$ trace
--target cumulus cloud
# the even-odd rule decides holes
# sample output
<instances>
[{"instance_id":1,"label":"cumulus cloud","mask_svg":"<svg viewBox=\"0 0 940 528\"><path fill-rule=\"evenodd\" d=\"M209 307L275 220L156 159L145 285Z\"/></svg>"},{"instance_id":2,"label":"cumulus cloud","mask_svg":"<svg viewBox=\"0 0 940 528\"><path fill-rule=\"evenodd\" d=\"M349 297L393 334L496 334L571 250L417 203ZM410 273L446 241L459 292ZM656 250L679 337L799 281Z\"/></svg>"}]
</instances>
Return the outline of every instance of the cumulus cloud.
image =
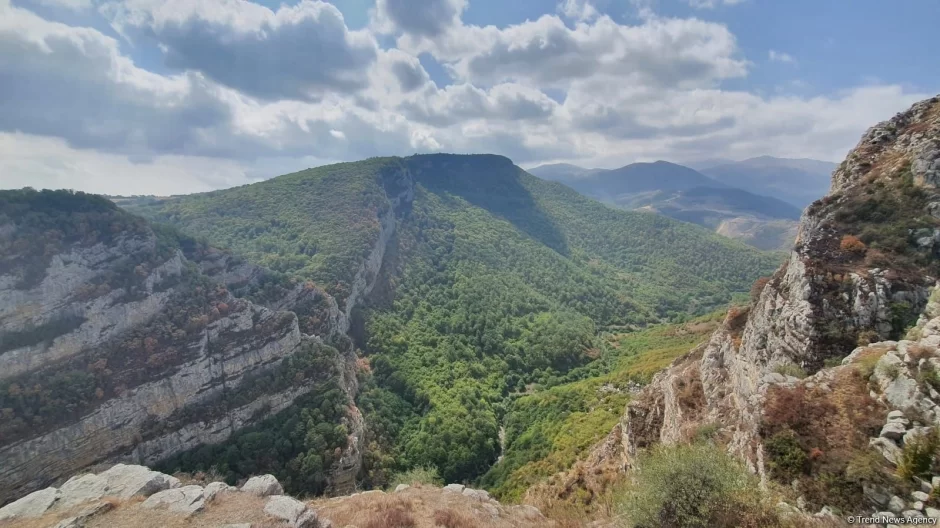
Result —
<instances>
[{"instance_id":1,"label":"cumulus cloud","mask_svg":"<svg viewBox=\"0 0 940 528\"><path fill-rule=\"evenodd\" d=\"M387 33L401 32L419 37L437 37L447 30L460 25L460 16L467 5L467 0L377 0L374 15L374 24L378 30Z\"/></svg>"},{"instance_id":2,"label":"cumulus cloud","mask_svg":"<svg viewBox=\"0 0 940 528\"><path fill-rule=\"evenodd\" d=\"M166 65L174 69L198 71L220 83L254 96L269 99L292 98L313 101L334 90L350 91L364 88L367 83L366 69L376 59L377 47L374 38L365 31L349 31L339 10L331 4L315 0L304 0L293 6L283 5L275 11L247 0L221 0L210 2L199 0L127 0L105 4L101 11L110 17L115 28L125 34L137 32L156 40L164 52Z\"/></svg>"},{"instance_id":3,"label":"cumulus cloud","mask_svg":"<svg viewBox=\"0 0 940 528\"><path fill-rule=\"evenodd\" d=\"M181 193L231 186L328 162L437 151L503 154L520 163L565 161L594 166L616 166L640 160L668 159L677 161L718 156L741 158L764 154L839 160L866 128L928 95L880 82L810 98L772 90L773 96L722 87L724 80L747 77L751 65L726 25L701 20L660 17L648 12L637 21L623 25L600 13L595 1L560 0L554 13L507 27L466 25L460 18L467 4L462 0L420 0L419 5L401 0L379 0L369 29L352 32L334 6L311 0L273 10L246 0L140 0L112 1L82 14L117 29L119 39L92 28L49 21L22 7L0 0L0 187L34 186L69 187L108 193ZM418 59L423 52L450 72L454 84L437 85ZM768 51L769 60L786 60L780 51ZM151 52L164 60L163 66L153 65Z\"/></svg>"},{"instance_id":4,"label":"cumulus cloud","mask_svg":"<svg viewBox=\"0 0 940 528\"><path fill-rule=\"evenodd\" d=\"M526 120L536 120L550 117L558 106L556 102L538 90L519 85L507 83L498 85L487 91L466 83L446 87L440 90L431 85L417 97L402 103L401 107L406 117L416 121L442 127L472 120L508 120L518 122Z\"/></svg>"},{"instance_id":5,"label":"cumulus cloud","mask_svg":"<svg viewBox=\"0 0 940 528\"><path fill-rule=\"evenodd\" d=\"M601 15L589 0L564 0L558 4L557 10L567 18L579 21L589 21Z\"/></svg>"},{"instance_id":6,"label":"cumulus cloud","mask_svg":"<svg viewBox=\"0 0 940 528\"><path fill-rule=\"evenodd\" d=\"M197 75L159 76L138 68L119 52L117 41L95 30L46 21L30 12L7 4L0 4L0 131L17 131L65 138L73 146L144 155L154 152L173 151L180 153L217 150L223 155L231 146L219 144L201 133L228 121L230 110L215 97L214 90Z\"/></svg>"},{"instance_id":7,"label":"cumulus cloud","mask_svg":"<svg viewBox=\"0 0 940 528\"><path fill-rule=\"evenodd\" d=\"M739 54L735 38L725 26L695 19L651 18L638 25L621 25L605 15L590 23L580 22L570 29L558 16L546 15L534 20L504 28L471 26L462 26L433 41L402 38L398 44L414 52L429 51L459 78L468 82L491 84L507 81L520 81L539 86L564 86L571 81L599 76L618 77L632 84L673 85L700 85L721 79L744 76L749 65Z\"/></svg>"}]
</instances>

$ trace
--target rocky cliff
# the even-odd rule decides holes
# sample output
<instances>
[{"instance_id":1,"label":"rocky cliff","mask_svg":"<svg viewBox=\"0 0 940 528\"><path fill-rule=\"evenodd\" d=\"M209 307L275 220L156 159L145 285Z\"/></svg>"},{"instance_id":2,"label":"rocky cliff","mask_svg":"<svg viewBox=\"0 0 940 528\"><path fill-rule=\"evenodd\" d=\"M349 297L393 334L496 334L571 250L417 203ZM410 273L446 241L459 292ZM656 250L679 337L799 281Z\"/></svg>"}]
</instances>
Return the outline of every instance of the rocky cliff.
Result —
<instances>
[{"instance_id":1,"label":"rocky cliff","mask_svg":"<svg viewBox=\"0 0 940 528\"><path fill-rule=\"evenodd\" d=\"M79 193L6 191L0 206L0 401L0 505L25 491L48 485L89 466L112 460L152 464L202 445L223 442L235 432L289 408L295 400L331 379L345 392L348 411L343 421L349 436L329 475L328 490L340 493L352 490L360 465L359 444L365 427L353 401L357 391L355 351L346 335L352 310L371 290L397 223L396 212L414 196L409 175L403 171L390 181L387 207L378 213L380 228L374 245L362 262L343 306L315 284L294 283L224 252L122 212L104 199Z\"/></svg>"},{"instance_id":2,"label":"rocky cliff","mask_svg":"<svg viewBox=\"0 0 940 528\"><path fill-rule=\"evenodd\" d=\"M904 348L919 344L936 351L936 343L898 342L925 310L931 289L940 273L940 96L919 103L888 121L872 127L833 174L831 194L811 205L803 215L796 245L787 262L771 277L761 282L749 307L732 309L723 324L706 344L692 351L659 375L630 403L621 422L623 460L628 466L637 451L658 442L671 443L692 439L704 427L717 428L719 437L764 478L774 477L788 483L795 474L845 479L849 459L867 450L871 427L861 415L848 420L844 430L857 431L838 442L831 437L813 437L794 422L774 429L787 406L809 414L813 399L783 400L776 386L796 387L804 375L820 372L807 390L817 390L823 379L837 375L830 366L858 355L878 341L904 362ZM859 393L851 408L865 409L880 428L888 411L899 410L924 426L940 427L936 404L925 389L904 385L914 403L902 404L883 380L873 379L870 392L860 388L839 392L845 398ZM781 470L780 451L784 445L792 447L794 456L808 457L793 475ZM804 426L822 429L844 408L831 402ZM873 373L868 370L862 383L848 386L864 387ZM836 461L836 453L848 459Z\"/></svg>"}]
</instances>

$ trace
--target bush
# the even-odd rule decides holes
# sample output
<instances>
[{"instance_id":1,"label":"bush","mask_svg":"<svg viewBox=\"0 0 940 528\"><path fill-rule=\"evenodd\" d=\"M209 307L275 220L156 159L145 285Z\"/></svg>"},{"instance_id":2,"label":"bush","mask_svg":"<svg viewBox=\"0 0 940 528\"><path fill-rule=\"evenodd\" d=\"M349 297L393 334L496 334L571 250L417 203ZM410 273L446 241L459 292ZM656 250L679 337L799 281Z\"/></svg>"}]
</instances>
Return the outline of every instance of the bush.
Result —
<instances>
[{"instance_id":1,"label":"bush","mask_svg":"<svg viewBox=\"0 0 940 528\"><path fill-rule=\"evenodd\" d=\"M620 509L631 525L638 528L667 526L676 528L718 526L756 527L777 525L778 521L769 503L761 493L757 477L752 474L738 461L716 446L707 444L693 444L678 446L659 446L640 456L638 467L619 504Z\"/></svg>"},{"instance_id":2,"label":"bush","mask_svg":"<svg viewBox=\"0 0 940 528\"><path fill-rule=\"evenodd\" d=\"M866 251L867 247L859 238L853 235L845 235L840 242L840 249L845 252L856 254L862 254Z\"/></svg>"},{"instance_id":3,"label":"bush","mask_svg":"<svg viewBox=\"0 0 940 528\"><path fill-rule=\"evenodd\" d=\"M774 434L766 440L765 445L768 461L768 465L774 477L784 481L788 480L805 473L808 468L809 458L807 453L802 447L796 435L792 430L787 429Z\"/></svg>"},{"instance_id":4,"label":"bush","mask_svg":"<svg viewBox=\"0 0 940 528\"><path fill-rule=\"evenodd\" d=\"M440 486L444 483L438 473L437 469L433 467L417 467L404 472L394 474L390 480L389 487L393 489L402 483L410 486L415 485Z\"/></svg>"},{"instance_id":5,"label":"bush","mask_svg":"<svg viewBox=\"0 0 940 528\"><path fill-rule=\"evenodd\" d=\"M791 363L786 363L778 365L774 368L774 372L786 376L792 376L801 379L805 378L807 376L807 372L801 367L795 364Z\"/></svg>"},{"instance_id":6,"label":"bush","mask_svg":"<svg viewBox=\"0 0 940 528\"><path fill-rule=\"evenodd\" d=\"M910 441L905 443L897 470L899 476L904 479L909 479L920 476L928 476L934 463L935 458L940 450L940 435L935 430L927 434L917 436Z\"/></svg>"}]
</instances>

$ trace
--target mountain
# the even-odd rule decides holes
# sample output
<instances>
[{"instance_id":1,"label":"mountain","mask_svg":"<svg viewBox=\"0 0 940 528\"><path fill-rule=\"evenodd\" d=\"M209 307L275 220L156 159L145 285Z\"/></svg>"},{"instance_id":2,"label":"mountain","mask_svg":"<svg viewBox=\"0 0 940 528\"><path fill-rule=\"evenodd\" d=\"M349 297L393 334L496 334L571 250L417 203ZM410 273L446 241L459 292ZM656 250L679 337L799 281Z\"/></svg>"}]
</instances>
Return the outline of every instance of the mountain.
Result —
<instances>
[{"instance_id":1,"label":"mountain","mask_svg":"<svg viewBox=\"0 0 940 528\"><path fill-rule=\"evenodd\" d=\"M725 236L738 239L761 249L788 249L795 236L796 221L799 217L799 209L778 199L754 194L722 183L690 168L662 161L651 163L636 163L617 169L586 169L566 164L546 165L529 169L530 173L547 180L562 182L586 196L623 208L655 212L674 218L708 227Z\"/></svg>"},{"instance_id":2,"label":"mountain","mask_svg":"<svg viewBox=\"0 0 940 528\"><path fill-rule=\"evenodd\" d=\"M330 295L311 284L298 284L164 226L155 226L122 210L104 198L81 193L25 190L0 192L0 460L0 503L96 464L119 461L151 465L206 444L226 441L243 442L255 428L268 431L289 422L289 443L280 446L280 457L291 464L280 473L289 487L319 492L348 486L359 472L357 464L345 465L346 457L357 458L356 436L362 428L352 400L356 393L355 356L345 333L349 322ZM247 465L253 457L267 456L269 444L255 440L229 451L230 474L241 476L264 465ZM299 415L301 409L319 409L318 413Z\"/></svg>"},{"instance_id":3,"label":"mountain","mask_svg":"<svg viewBox=\"0 0 940 528\"><path fill-rule=\"evenodd\" d=\"M801 219L800 236L790 257L772 276L755 284L749 305L732 308L710 338L674 362L632 397L621 419L609 436L571 470L545 483L538 493L549 500L601 495L617 477L608 468L641 465L661 455L692 456L688 450L666 447L705 438L727 448L776 490L777 511L827 518L833 511L871 516L884 511L903 511L905 516L940 516L931 503L940 471L940 381L940 296L936 290L940 269L940 149L940 99L937 95L869 129L832 176L831 192L808 208Z\"/></svg>"},{"instance_id":4,"label":"mountain","mask_svg":"<svg viewBox=\"0 0 940 528\"><path fill-rule=\"evenodd\" d=\"M734 293L747 291L753 279L777 265L777 255L762 253L694 226L661 216L616 210L584 197L564 185L539 180L499 156L426 155L407 158L387 158L317 168L234 189L157 201L131 210L233 250L251 262L272 267L300 282L313 281L348 309L349 289L361 281L348 268L368 261L377 285L359 309L350 310L351 334L362 351L358 404L366 423L363 485L383 485L398 468L434 466L446 481L470 480L484 473L499 456L499 428L504 399L528 387L553 383L568 370L591 361L597 351L597 331L608 328L631 328L710 310L729 301ZM168 462L166 469L201 470L214 466L227 445Z\"/></svg>"},{"instance_id":5,"label":"mountain","mask_svg":"<svg viewBox=\"0 0 940 528\"><path fill-rule=\"evenodd\" d=\"M830 175L836 168L838 164L810 159L787 159L762 156L741 161L706 167L700 170L706 175L724 184L746 190L753 193L776 197L801 209L825 195L829 190Z\"/></svg>"}]
</instances>

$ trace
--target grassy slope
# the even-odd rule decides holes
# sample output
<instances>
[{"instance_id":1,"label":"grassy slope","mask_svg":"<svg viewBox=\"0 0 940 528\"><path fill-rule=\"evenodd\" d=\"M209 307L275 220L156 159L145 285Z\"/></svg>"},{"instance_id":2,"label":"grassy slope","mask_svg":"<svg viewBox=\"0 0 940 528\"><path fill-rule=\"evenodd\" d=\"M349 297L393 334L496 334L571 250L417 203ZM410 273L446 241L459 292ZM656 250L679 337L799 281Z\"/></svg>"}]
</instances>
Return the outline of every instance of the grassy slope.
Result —
<instances>
[{"instance_id":1,"label":"grassy slope","mask_svg":"<svg viewBox=\"0 0 940 528\"><path fill-rule=\"evenodd\" d=\"M652 376L708 337L724 315L720 311L693 320L686 324L660 325L638 332L605 334L606 353L593 364L581 370L587 373L603 372L578 381L564 384L521 397L512 402L504 420L505 432L504 458L482 478L482 483L503 501L519 501L528 487L553 474L567 469L591 447L604 438L620 419L629 400L629 388L648 381Z\"/></svg>"}]
</instances>

